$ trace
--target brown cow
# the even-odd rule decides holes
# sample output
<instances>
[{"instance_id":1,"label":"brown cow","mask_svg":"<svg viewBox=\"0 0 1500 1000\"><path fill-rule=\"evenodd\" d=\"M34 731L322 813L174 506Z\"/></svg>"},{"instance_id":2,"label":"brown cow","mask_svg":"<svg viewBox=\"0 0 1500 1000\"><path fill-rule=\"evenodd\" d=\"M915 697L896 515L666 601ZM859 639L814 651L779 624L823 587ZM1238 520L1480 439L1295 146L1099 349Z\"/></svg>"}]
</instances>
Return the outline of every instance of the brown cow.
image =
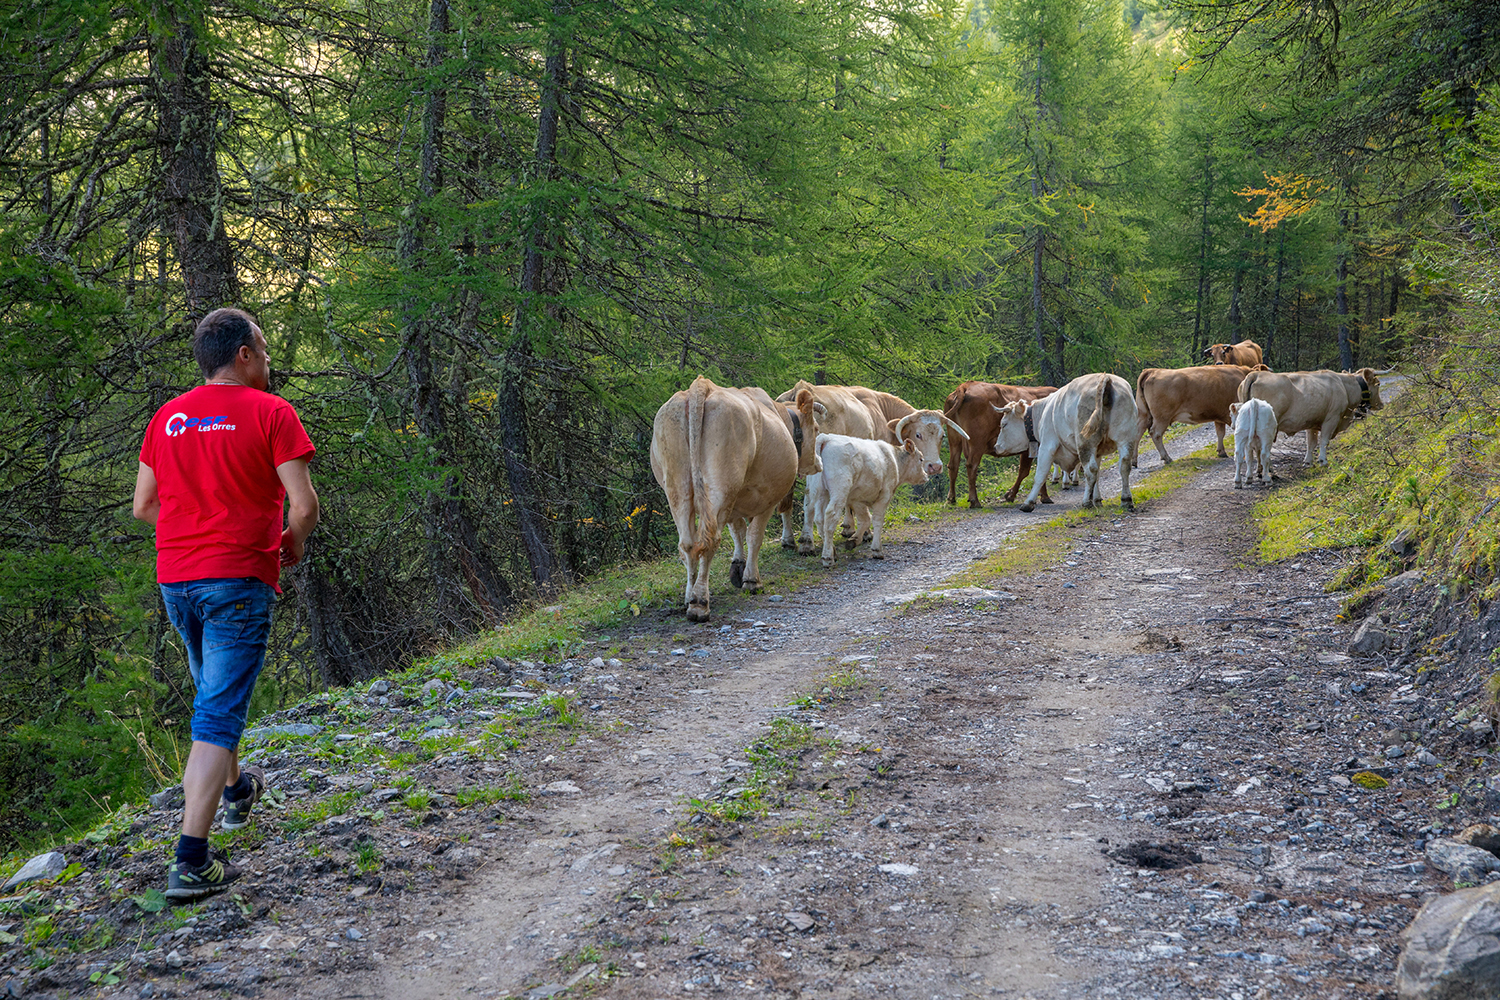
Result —
<instances>
[{"instance_id":1,"label":"brown cow","mask_svg":"<svg viewBox=\"0 0 1500 1000\"><path fill-rule=\"evenodd\" d=\"M799 392L791 405L776 403L760 388L722 388L700 375L687 390L675 393L656 413L650 449L651 471L665 492L679 536L679 552L687 573L685 604L689 621L709 621L709 567L718 549L723 528L728 524L734 541L731 584L755 591L759 584L758 554L768 519L799 476L820 470L814 449L817 431L815 403L810 392Z\"/></svg>"},{"instance_id":2,"label":"brown cow","mask_svg":"<svg viewBox=\"0 0 1500 1000\"><path fill-rule=\"evenodd\" d=\"M1148 368L1141 373L1136 384L1136 400L1141 435L1149 432L1164 465L1173 462L1164 445L1163 436L1170 425L1177 422L1199 424L1212 421L1215 426L1219 457L1228 457L1224 445L1225 426L1231 423L1229 408L1236 402L1239 386L1251 369L1234 365L1208 365L1177 369Z\"/></svg>"},{"instance_id":3,"label":"brown cow","mask_svg":"<svg viewBox=\"0 0 1500 1000\"><path fill-rule=\"evenodd\" d=\"M917 419L909 423L909 438L923 459L929 475L935 475L943 468L939 448L944 425L957 426L937 410L918 410L895 395L859 386L815 385L799 380L794 387L777 397L778 402L791 402L805 390L811 393L815 402L823 407L818 416L819 432L841 434L852 437L886 441L899 447L902 443L890 429L889 422L917 415ZM796 547L800 554L809 555L814 551L814 525L811 512L805 506L802 538L794 542L791 518L792 499L790 488L777 510L782 514L783 528L781 544L786 548ZM849 518L844 526L852 532L853 519ZM811 493L817 484L809 480L808 489ZM961 437L967 434L960 426L956 431Z\"/></svg>"},{"instance_id":4,"label":"brown cow","mask_svg":"<svg viewBox=\"0 0 1500 1000\"><path fill-rule=\"evenodd\" d=\"M1240 365L1248 368L1252 368L1263 363L1263 353L1261 347L1253 341L1247 339L1233 345L1222 343L1210 345L1204 349L1204 354L1215 365Z\"/></svg>"},{"instance_id":5,"label":"brown cow","mask_svg":"<svg viewBox=\"0 0 1500 1000\"><path fill-rule=\"evenodd\" d=\"M976 484L982 457L991 452L999 430L999 415L995 408L1021 399L1034 401L1055 392L1055 387L1047 386L1034 387L1014 386L976 381L967 381L960 384L945 400L943 414L968 434L968 440L962 443L950 429L948 433L949 465L949 505L956 505L956 487L961 459L967 462L968 502L970 508L980 508ZM1019 453L1020 467L1017 479L1004 498L1007 503L1014 500L1032 465L1032 458L1029 449ZM1043 503L1050 503L1044 487L1041 497Z\"/></svg>"}]
</instances>

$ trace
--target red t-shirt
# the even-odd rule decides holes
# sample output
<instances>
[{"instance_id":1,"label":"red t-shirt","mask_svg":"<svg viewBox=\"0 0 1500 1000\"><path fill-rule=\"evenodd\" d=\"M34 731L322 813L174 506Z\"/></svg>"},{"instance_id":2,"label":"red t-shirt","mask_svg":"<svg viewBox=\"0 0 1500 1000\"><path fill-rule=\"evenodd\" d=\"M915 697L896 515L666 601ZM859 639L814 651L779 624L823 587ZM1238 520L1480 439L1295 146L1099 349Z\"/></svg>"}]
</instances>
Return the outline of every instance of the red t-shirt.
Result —
<instances>
[{"instance_id":1,"label":"red t-shirt","mask_svg":"<svg viewBox=\"0 0 1500 1000\"><path fill-rule=\"evenodd\" d=\"M161 504L156 533L158 582L169 583L211 578L257 578L277 589L285 491L275 469L287 461L312 458L315 450L292 405L277 395L240 385L202 385L166 403L149 422L139 460L154 471Z\"/></svg>"}]
</instances>

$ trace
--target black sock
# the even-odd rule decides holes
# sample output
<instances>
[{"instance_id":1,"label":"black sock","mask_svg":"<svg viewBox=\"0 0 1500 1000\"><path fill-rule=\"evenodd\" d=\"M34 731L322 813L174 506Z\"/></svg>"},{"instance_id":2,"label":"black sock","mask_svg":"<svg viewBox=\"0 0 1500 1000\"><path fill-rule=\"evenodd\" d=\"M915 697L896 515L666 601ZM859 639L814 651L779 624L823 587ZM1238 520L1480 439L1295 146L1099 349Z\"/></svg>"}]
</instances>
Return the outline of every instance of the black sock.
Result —
<instances>
[{"instance_id":1,"label":"black sock","mask_svg":"<svg viewBox=\"0 0 1500 1000\"><path fill-rule=\"evenodd\" d=\"M201 866L207 861L208 853L208 838L192 837L182 833L179 838L176 850L176 858L179 863L195 867Z\"/></svg>"},{"instance_id":2,"label":"black sock","mask_svg":"<svg viewBox=\"0 0 1500 1000\"><path fill-rule=\"evenodd\" d=\"M247 774L242 771L236 783L226 787L223 793L223 797L226 802L235 802L240 801L250 796L253 790L251 782Z\"/></svg>"}]
</instances>

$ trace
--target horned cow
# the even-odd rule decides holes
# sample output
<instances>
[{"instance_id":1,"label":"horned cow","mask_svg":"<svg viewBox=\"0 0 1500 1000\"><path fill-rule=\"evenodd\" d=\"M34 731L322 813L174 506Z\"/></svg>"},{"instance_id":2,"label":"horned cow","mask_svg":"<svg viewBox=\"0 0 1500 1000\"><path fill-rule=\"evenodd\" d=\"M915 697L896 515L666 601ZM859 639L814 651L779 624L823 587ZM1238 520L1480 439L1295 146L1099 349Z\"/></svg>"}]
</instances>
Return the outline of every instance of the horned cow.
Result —
<instances>
[{"instance_id":1,"label":"horned cow","mask_svg":"<svg viewBox=\"0 0 1500 1000\"><path fill-rule=\"evenodd\" d=\"M1133 510L1129 476L1139 434L1136 404L1128 382L1116 375L1095 373L1078 377L1057 392L1035 402L1017 401L999 409L1002 424L994 448L997 453L1009 453L1028 447L1035 451L1039 473L1027 498L1019 510L1033 511L1047 470L1054 462L1066 471L1081 467L1085 488L1084 507L1103 505L1099 485L1100 450L1112 447L1118 450L1122 483L1122 506Z\"/></svg>"},{"instance_id":2,"label":"horned cow","mask_svg":"<svg viewBox=\"0 0 1500 1000\"><path fill-rule=\"evenodd\" d=\"M999 416L995 408L1020 399L1039 399L1056 392L1055 386L1032 387L1007 385L967 380L961 384L944 400L943 415L968 434L963 442L951 428L948 432L949 464L949 481L948 504L956 505L956 486L961 460L967 463L968 501L970 508L980 508L976 483L982 456L991 454L999 428ZM1016 481L1005 495L1005 502L1013 501L1030 470L1032 457L1028 448L1020 453L1020 466ZM1042 494L1042 502L1050 502L1044 486Z\"/></svg>"},{"instance_id":3,"label":"horned cow","mask_svg":"<svg viewBox=\"0 0 1500 1000\"><path fill-rule=\"evenodd\" d=\"M1302 431L1307 431L1306 464L1327 464L1327 448L1329 440L1344 430L1355 420L1384 407L1379 392L1379 376L1390 372L1364 368L1353 374L1325 370L1287 373L1251 372L1240 385L1237 395L1239 402L1261 399L1269 403L1275 415L1278 431L1290 436Z\"/></svg>"},{"instance_id":4,"label":"horned cow","mask_svg":"<svg viewBox=\"0 0 1500 1000\"><path fill-rule=\"evenodd\" d=\"M930 476L942 470L940 443L945 425L962 440L967 440L967 432L937 410L917 409L895 395L859 386L815 385L801 381L777 398L780 403L797 398L806 390L823 409L819 416L820 432L901 444L901 438L893 434L891 420L910 421L902 426L910 429L910 436ZM810 505L804 503L802 539L794 542L791 518L792 500L790 489L778 507L783 519L782 545L786 548L796 547L799 553L809 556L814 550L814 517ZM818 486L814 476L809 476L807 486L810 495Z\"/></svg>"}]
</instances>

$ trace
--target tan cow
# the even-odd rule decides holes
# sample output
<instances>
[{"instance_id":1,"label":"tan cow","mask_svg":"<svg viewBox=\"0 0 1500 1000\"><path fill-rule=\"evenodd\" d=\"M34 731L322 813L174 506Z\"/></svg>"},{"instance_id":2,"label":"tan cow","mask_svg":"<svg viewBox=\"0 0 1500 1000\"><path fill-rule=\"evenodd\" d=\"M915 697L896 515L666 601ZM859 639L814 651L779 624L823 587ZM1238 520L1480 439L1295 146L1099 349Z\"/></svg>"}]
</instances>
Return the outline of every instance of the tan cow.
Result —
<instances>
[{"instance_id":1,"label":"tan cow","mask_svg":"<svg viewBox=\"0 0 1500 1000\"><path fill-rule=\"evenodd\" d=\"M1021 399L1034 400L1042 398L1056 391L1055 386L1023 387L975 381L967 381L960 384L945 400L943 414L968 434L967 440L961 442L953 431L948 431L949 469L948 504L956 505L956 487L961 461L967 462L968 502L970 508L980 508L976 484L982 457L991 453L999 428L999 416L994 408ZM1032 465L1030 450L1020 452L1020 467L1016 481L1004 496L1006 503L1014 500ZM1050 502L1044 486L1041 498L1044 503Z\"/></svg>"},{"instance_id":2,"label":"tan cow","mask_svg":"<svg viewBox=\"0 0 1500 1000\"><path fill-rule=\"evenodd\" d=\"M1164 445L1164 434L1173 423L1179 422L1191 424L1214 423L1219 457L1228 457L1224 444L1225 429L1231 422L1228 409L1236 402L1239 385L1251 370L1243 366L1218 364L1177 369L1146 368L1137 379L1135 396L1141 435L1149 433L1164 464L1173 462Z\"/></svg>"},{"instance_id":3,"label":"tan cow","mask_svg":"<svg viewBox=\"0 0 1500 1000\"><path fill-rule=\"evenodd\" d=\"M1000 409L1001 427L993 450L1008 453L1029 447L1035 451L1039 470L1045 470L1055 463L1066 471L1082 468L1085 490L1084 507L1103 505L1098 482L1101 450L1117 448L1122 482L1122 505L1127 511L1134 508L1129 482L1131 466L1139 436L1137 408L1128 382L1118 376L1097 372L1078 377L1057 392L1035 402L1016 401ZM1026 500L1018 509L1027 512L1034 510L1045 474L1038 475Z\"/></svg>"},{"instance_id":4,"label":"tan cow","mask_svg":"<svg viewBox=\"0 0 1500 1000\"><path fill-rule=\"evenodd\" d=\"M1238 401L1245 402L1253 398L1266 400L1275 412L1277 430L1289 436L1305 430L1308 434L1305 462L1313 465L1315 451L1317 463L1326 465L1328 441L1346 428L1355 420L1384 407L1379 395L1379 376L1388 372L1364 368L1356 373L1343 373L1326 370L1288 373L1250 372L1238 388Z\"/></svg>"},{"instance_id":5,"label":"tan cow","mask_svg":"<svg viewBox=\"0 0 1500 1000\"><path fill-rule=\"evenodd\" d=\"M794 387L777 398L779 402L789 402L805 390L825 409L818 417L819 431L900 444L890 428L890 421L916 416L909 424L911 441L924 462L929 476L942 471L940 448L944 424L954 428L962 439L968 434L937 410L919 410L892 394L857 386L815 385L799 380ZM783 521L782 546L788 548L795 546L800 554L811 555L815 548L813 515L804 502L803 536L794 543L791 516L792 500L790 490L778 507ZM807 486L810 493L817 487L810 476ZM846 520L846 529L852 529L852 518Z\"/></svg>"},{"instance_id":6,"label":"tan cow","mask_svg":"<svg viewBox=\"0 0 1500 1000\"><path fill-rule=\"evenodd\" d=\"M1210 345L1204 349L1204 354L1215 365L1240 365L1248 368L1252 368L1263 363L1263 353L1260 345L1248 339L1232 345L1224 343Z\"/></svg>"},{"instance_id":7,"label":"tan cow","mask_svg":"<svg viewBox=\"0 0 1500 1000\"><path fill-rule=\"evenodd\" d=\"M665 493L679 534L679 551L687 572L685 603L689 621L709 621L709 566L718 549L723 528L728 524L734 540L730 583L756 591L760 585L758 556L767 521L798 476L819 471L814 447L817 433L815 403L810 392L798 392L792 405L776 403L760 388L726 388L700 375L686 391L676 392L656 413L650 450L651 469Z\"/></svg>"}]
</instances>

